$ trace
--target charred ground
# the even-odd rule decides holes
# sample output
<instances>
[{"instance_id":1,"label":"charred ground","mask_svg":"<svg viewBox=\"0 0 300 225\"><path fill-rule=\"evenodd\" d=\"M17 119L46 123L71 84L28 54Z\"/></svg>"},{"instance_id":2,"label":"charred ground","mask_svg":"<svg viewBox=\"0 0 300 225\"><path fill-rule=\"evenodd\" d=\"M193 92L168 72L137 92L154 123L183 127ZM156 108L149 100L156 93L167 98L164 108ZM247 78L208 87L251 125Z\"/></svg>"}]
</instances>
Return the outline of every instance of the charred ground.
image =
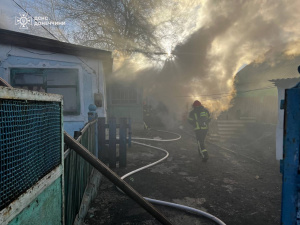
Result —
<instances>
[{"instance_id":1,"label":"charred ground","mask_svg":"<svg viewBox=\"0 0 300 225\"><path fill-rule=\"evenodd\" d=\"M164 162L126 178L127 182L141 194L146 197L187 205L207 212L216 216L229 225L269 225L280 224L281 180L281 175L279 171L279 163L275 158L275 129L267 132L261 130L254 135L245 137L235 142L230 141L222 143L220 147L211 142L207 142L207 148L211 157L207 163L201 162L196 147L196 143L190 132L186 133L181 130L175 131L182 135L181 140L173 142L157 143L150 144L164 148L169 151L170 155ZM97 197L92 204L88 214L85 219L85 224L93 225L100 224L161 224L129 198L118 191L111 182L104 177ZM115 172L121 176L128 172L155 161L162 157L164 153L137 145L133 145L128 151L127 168L123 169L115 169ZM208 219L162 206L156 206L175 224L194 224L205 225L216 224ZM157 131L145 132L134 132L134 135L151 137L172 138L171 136Z\"/></svg>"}]
</instances>

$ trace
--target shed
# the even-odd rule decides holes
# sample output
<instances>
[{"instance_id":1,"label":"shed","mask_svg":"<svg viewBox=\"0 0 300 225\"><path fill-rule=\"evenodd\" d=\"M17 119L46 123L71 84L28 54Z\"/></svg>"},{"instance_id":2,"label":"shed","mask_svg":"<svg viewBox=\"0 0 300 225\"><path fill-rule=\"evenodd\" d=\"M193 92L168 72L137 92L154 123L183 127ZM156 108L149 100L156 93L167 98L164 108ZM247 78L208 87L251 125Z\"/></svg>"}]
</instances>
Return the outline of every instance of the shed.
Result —
<instances>
[{"instance_id":1,"label":"shed","mask_svg":"<svg viewBox=\"0 0 300 225\"><path fill-rule=\"evenodd\" d=\"M108 76L112 70L112 56L111 52L93 48L62 42L55 40L31 35L2 29L0 29L0 76L14 87L19 88L42 92L59 94L63 95L64 113L64 130L71 134L75 131L80 130L88 120L88 106L94 103L97 107L97 112L99 117L106 117L107 113L106 90L106 85L105 76Z\"/></svg>"}]
</instances>

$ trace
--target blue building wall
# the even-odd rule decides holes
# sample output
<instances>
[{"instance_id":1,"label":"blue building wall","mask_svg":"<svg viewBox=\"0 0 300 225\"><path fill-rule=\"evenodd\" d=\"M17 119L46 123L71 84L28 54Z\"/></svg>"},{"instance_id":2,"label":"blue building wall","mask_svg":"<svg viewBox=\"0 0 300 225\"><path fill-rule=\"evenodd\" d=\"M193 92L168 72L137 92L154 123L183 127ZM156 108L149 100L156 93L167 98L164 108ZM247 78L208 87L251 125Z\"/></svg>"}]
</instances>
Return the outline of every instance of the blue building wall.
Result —
<instances>
[{"instance_id":1,"label":"blue building wall","mask_svg":"<svg viewBox=\"0 0 300 225\"><path fill-rule=\"evenodd\" d=\"M280 169L282 174L282 193L281 216L281 225L296 224L300 224L300 211L299 207L300 203L300 193L299 188L300 182L299 169L300 163L299 164L300 129L300 82L296 87L285 90L285 95L280 108L284 110L284 129L283 152L283 158L281 161Z\"/></svg>"},{"instance_id":2,"label":"blue building wall","mask_svg":"<svg viewBox=\"0 0 300 225\"><path fill-rule=\"evenodd\" d=\"M80 115L64 115L64 130L73 135L73 132L81 129L88 120L88 107L90 104L94 104L94 93L101 93L103 96L103 106L97 108L97 112L100 117L106 117L105 86L105 81L102 62L99 59L79 57L70 55L53 53L49 52L27 49L20 48L12 46L2 45L0 43L0 77L4 78L7 82L11 83L11 68L30 68L53 69L78 69L79 100L80 102Z\"/></svg>"}]
</instances>

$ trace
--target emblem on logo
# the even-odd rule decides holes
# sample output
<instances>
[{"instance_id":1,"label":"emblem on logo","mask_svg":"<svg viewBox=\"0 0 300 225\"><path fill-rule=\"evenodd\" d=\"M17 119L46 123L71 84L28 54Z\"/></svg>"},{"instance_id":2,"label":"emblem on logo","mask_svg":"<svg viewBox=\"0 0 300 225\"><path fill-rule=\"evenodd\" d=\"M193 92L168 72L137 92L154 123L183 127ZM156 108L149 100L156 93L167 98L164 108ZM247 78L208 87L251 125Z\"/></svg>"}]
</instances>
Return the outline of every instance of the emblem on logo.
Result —
<instances>
[{"instance_id":1,"label":"emblem on logo","mask_svg":"<svg viewBox=\"0 0 300 225\"><path fill-rule=\"evenodd\" d=\"M15 17L15 25L20 25L19 28L22 29L28 29L28 25L27 27L28 23L30 25L32 25L32 19L29 15L28 17L28 13L19 13L20 17Z\"/></svg>"}]
</instances>

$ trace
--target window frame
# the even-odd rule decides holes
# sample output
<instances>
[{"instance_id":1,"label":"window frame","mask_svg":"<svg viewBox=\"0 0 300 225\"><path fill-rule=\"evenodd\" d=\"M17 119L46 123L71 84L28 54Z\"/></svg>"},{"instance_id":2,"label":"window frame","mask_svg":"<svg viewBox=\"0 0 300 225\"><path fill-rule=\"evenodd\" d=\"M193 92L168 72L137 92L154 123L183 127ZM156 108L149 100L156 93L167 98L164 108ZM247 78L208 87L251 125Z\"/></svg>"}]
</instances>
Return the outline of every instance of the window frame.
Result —
<instances>
[{"instance_id":1,"label":"window frame","mask_svg":"<svg viewBox=\"0 0 300 225\"><path fill-rule=\"evenodd\" d=\"M133 84L127 85L123 85L119 83L112 83L114 84L110 85L110 101L111 105L117 105L121 106L128 105L135 105L139 104L139 92L137 86ZM116 99L116 94L119 97L117 98Z\"/></svg>"},{"instance_id":2,"label":"window frame","mask_svg":"<svg viewBox=\"0 0 300 225\"><path fill-rule=\"evenodd\" d=\"M45 93L49 93L47 91L48 88L75 88L76 96L76 110L72 111L66 111L64 107L63 114L65 116L78 116L81 114L80 93L79 73L79 69L75 68L25 68L14 67L10 68L10 83L13 87L20 88L24 87L24 86L28 87L33 87L29 89L27 89L33 91L34 86L39 86L43 88ZM71 71L76 80L74 84L66 85L56 85L50 84L52 85L47 85L47 76L49 76L50 75L46 73L52 70L56 70ZM43 84L34 83L26 84L19 84L15 82L15 76L23 73L29 75L39 75L43 77ZM40 90L36 90L34 91L38 91ZM63 72L62 75L63 77Z\"/></svg>"}]
</instances>

